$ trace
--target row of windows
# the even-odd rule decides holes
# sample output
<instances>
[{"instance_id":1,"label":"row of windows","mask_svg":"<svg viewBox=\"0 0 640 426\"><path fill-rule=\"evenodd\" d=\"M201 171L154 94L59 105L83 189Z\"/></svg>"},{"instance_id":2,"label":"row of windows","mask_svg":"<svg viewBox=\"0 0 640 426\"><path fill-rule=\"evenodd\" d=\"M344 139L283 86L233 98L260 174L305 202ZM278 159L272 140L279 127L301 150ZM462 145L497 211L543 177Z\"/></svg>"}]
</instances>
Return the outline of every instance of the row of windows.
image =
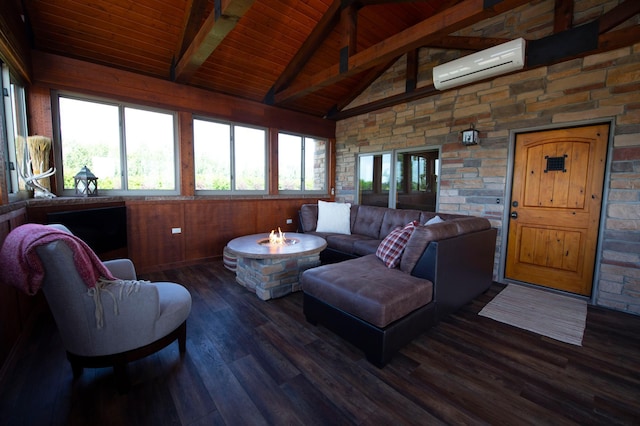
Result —
<instances>
[{"instance_id":1,"label":"row of windows","mask_svg":"<svg viewBox=\"0 0 640 426\"><path fill-rule=\"evenodd\" d=\"M106 101L99 101L60 94L57 98L57 131L61 145L55 164L61 164L65 193L70 194L74 188L74 175L85 165L99 178L99 193L107 192L114 195L122 193L178 194L179 171L176 116L175 112L149 109ZM196 193L201 194L264 194L268 193L269 163L267 129L199 117L193 119L193 141ZM327 193L327 141L306 136L278 133L278 158L270 160L278 163L278 190L284 193Z\"/></svg>"}]
</instances>

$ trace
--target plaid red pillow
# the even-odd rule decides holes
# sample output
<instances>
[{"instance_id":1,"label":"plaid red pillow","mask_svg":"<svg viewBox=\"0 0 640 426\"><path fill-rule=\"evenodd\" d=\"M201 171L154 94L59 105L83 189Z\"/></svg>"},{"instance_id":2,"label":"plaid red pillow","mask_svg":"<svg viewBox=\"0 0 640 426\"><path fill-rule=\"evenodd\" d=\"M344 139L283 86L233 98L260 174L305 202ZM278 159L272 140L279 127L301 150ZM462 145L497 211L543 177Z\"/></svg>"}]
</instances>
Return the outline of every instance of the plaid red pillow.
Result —
<instances>
[{"instance_id":1,"label":"plaid red pillow","mask_svg":"<svg viewBox=\"0 0 640 426\"><path fill-rule=\"evenodd\" d=\"M382 260L388 268L394 268L399 264L402 254L407 243L416 226L420 224L416 221L408 223L404 228L399 227L390 232L380 244L376 251L376 256Z\"/></svg>"}]
</instances>

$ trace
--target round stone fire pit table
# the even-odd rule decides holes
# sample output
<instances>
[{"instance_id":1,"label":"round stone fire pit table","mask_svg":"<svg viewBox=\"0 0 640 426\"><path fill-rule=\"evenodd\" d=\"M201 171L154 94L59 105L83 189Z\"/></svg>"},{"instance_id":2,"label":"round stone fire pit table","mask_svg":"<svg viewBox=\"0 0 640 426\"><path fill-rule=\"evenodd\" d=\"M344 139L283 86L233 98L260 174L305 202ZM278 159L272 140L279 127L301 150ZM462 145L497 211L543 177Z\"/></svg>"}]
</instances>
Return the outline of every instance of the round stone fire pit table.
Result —
<instances>
[{"instance_id":1,"label":"round stone fire pit table","mask_svg":"<svg viewBox=\"0 0 640 426\"><path fill-rule=\"evenodd\" d=\"M237 257L236 274L236 281L248 289L255 292L258 298L266 300L283 296L300 289L299 276L306 270L320 265L319 253L326 247L326 241L322 238L308 234L294 233L285 233L286 244L269 244L269 233L243 236L233 239L227 245L227 250Z\"/></svg>"}]
</instances>

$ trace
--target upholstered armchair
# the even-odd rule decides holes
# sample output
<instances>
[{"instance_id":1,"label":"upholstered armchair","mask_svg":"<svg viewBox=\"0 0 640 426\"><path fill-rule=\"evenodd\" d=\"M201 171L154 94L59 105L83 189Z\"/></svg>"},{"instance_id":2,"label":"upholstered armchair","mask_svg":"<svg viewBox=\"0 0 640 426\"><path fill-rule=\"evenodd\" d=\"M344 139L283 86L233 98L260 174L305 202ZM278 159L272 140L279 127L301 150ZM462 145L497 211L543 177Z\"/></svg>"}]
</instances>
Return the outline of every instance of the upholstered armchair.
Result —
<instances>
[{"instance_id":1,"label":"upholstered armchair","mask_svg":"<svg viewBox=\"0 0 640 426\"><path fill-rule=\"evenodd\" d=\"M186 349L186 321L191 309L191 296L186 288L176 283L138 281L133 263L127 259L102 262L117 280L111 280L89 289L78 270L73 251L63 238L37 246L36 251L44 269L44 276L41 288L49 305L62 338L75 378L79 377L84 368L113 367L119 392L126 392L130 387L125 364L151 354L165 347L177 339L181 355ZM71 233L64 226L56 225L58 229Z\"/></svg>"}]
</instances>

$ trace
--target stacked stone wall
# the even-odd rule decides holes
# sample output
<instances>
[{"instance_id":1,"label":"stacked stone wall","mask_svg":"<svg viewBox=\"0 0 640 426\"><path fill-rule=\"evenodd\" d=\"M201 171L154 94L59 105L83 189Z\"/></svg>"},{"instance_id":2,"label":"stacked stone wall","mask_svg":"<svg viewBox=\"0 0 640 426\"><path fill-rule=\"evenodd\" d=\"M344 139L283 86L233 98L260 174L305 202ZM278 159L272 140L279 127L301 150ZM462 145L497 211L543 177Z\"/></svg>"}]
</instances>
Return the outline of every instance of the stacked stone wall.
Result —
<instances>
[{"instance_id":1,"label":"stacked stone wall","mask_svg":"<svg viewBox=\"0 0 640 426\"><path fill-rule=\"evenodd\" d=\"M337 143L336 196L339 201L357 202L356 161L358 154L418 147L441 148L441 171L439 176L438 205L440 211L488 217L499 231L495 268L497 280L502 258L502 234L509 175L509 161L514 135L518 132L605 122L612 125L611 137L602 213L603 217L593 300L596 304L640 315L640 43L636 45L496 78L492 80L441 92L436 95L339 121L336 132ZM533 2L511 14L490 20L481 28L469 30L469 34L479 35L507 36L507 32L528 30L531 34L516 34L536 39L553 31L545 22L553 13L553 0ZM398 90L396 82L403 59L356 101L354 105L365 103L381 92ZM576 1L575 20L589 21L615 6L618 2ZM460 132L473 123L480 132L481 144L466 147L460 143ZM433 55L420 54L421 68L433 66ZM535 30L524 22L540 21ZM439 61L444 52L434 51Z\"/></svg>"}]
</instances>

